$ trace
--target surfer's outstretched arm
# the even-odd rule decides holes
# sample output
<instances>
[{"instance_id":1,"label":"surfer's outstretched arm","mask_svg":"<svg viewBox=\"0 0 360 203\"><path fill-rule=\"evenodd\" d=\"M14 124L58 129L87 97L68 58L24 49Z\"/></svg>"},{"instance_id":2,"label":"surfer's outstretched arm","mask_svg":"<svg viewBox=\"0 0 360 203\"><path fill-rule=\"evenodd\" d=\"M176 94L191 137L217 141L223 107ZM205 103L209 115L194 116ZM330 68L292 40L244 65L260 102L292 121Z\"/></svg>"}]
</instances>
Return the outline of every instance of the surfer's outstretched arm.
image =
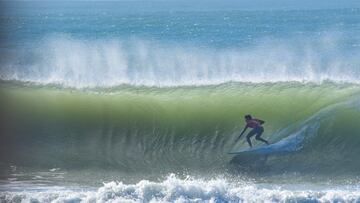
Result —
<instances>
[{"instance_id":1,"label":"surfer's outstretched arm","mask_svg":"<svg viewBox=\"0 0 360 203\"><path fill-rule=\"evenodd\" d=\"M248 126L246 125L243 130L240 134L239 137L234 141L236 142L240 139L244 132L247 130Z\"/></svg>"}]
</instances>

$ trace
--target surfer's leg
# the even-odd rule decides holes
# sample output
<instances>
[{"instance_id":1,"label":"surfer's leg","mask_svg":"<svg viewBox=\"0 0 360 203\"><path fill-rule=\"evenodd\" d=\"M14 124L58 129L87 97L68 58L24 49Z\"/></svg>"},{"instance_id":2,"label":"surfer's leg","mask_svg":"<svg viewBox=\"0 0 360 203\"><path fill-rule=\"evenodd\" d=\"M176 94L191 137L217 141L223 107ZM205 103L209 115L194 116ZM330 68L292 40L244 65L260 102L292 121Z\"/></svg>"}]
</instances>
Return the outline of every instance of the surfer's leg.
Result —
<instances>
[{"instance_id":1,"label":"surfer's leg","mask_svg":"<svg viewBox=\"0 0 360 203\"><path fill-rule=\"evenodd\" d=\"M250 147L252 147L252 144L250 138L256 134L256 132L254 129L250 131L246 137L246 139Z\"/></svg>"},{"instance_id":2,"label":"surfer's leg","mask_svg":"<svg viewBox=\"0 0 360 203\"><path fill-rule=\"evenodd\" d=\"M263 142L267 144L268 145L269 145L268 141L262 138L261 139L262 132L263 134L263 129L262 129L258 131L256 135L255 139Z\"/></svg>"}]
</instances>

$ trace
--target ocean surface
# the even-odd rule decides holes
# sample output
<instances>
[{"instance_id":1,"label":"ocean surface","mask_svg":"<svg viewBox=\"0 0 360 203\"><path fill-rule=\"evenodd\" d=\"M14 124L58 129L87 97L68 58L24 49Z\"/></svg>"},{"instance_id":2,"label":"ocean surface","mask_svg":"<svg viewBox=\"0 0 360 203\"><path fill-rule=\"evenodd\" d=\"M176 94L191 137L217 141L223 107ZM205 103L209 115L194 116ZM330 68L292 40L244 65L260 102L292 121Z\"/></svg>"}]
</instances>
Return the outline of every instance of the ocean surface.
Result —
<instances>
[{"instance_id":1,"label":"ocean surface","mask_svg":"<svg viewBox=\"0 0 360 203\"><path fill-rule=\"evenodd\" d=\"M0 202L360 202L360 8L331 9L275 9L259 10L214 6L205 7L174 3L118 2L51 2L1 2L0 22ZM273 144L263 153L227 154L249 148L245 139L235 142L244 125L245 113L265 120L263 137ZM252 140L255 147L261 147L263 143Z\"/></svg>"}]
</instances>

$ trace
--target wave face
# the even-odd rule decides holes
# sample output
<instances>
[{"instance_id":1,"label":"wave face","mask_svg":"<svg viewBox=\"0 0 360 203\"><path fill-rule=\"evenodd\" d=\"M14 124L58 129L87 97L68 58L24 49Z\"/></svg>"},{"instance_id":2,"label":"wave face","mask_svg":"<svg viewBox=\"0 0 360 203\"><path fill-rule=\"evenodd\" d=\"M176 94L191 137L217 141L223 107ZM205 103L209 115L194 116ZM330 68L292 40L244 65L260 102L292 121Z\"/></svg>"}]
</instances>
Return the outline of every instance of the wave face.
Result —
<instances>
[{"instance_id":1,"label":"wave face","mask_svg":"<svg viewBox=\"0 0 360 203\"><path fill-rule=\"evenodd\" d=\"M342 85L332 83L320 84L287 83L263 84L229 83L217 86L159 88L124 86L106 89L90 89L84 90L66 89L53 86L38 86L31 84L2 83L1 87L2 103L2 110L1 162L32 167L70 168L95 167L105 168L112 167L120 171L132 173L147 173L158 172L163 173L191 171L213 172L231 169L234 162L240 171L252 168L252 172L273 173L277 174L287 172L344 174L353 173L357 174L360 163L358 159L360 140L358 134L360 130L358 123L360 117L359 108L359 86L350 84ZM249 113L266 120L264 138L277 145L278 149L287 152L270 156L266 160L250 156L233 158L227 154L233 147L234 141L243 126L243 115ZM234 149L246 148L247 144L241 140ZM260 167L256 167L260 163L254 163L254 160L261 161ZM262 144L254 140L257 146Z\"/></svg>"}]
</instances>

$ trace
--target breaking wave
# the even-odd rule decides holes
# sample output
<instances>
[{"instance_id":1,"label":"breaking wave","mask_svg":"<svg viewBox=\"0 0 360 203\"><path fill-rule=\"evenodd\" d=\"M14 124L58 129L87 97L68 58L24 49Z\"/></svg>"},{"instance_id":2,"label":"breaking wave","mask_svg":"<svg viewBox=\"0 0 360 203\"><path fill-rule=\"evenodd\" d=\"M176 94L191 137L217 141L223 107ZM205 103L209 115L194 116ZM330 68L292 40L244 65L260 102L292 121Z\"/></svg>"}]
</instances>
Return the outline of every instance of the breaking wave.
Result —
<instances>
[{"instance_id":1,"label":"breaking wave","mask_svg":"<svg viewBox=\"0 0 360 203\"><path fill-rule=\"evenodd\" d=\"M277 188L261 186L246 182L233 183L221 178L209 180L205 180L189 178L185 179L180 179L171 174L165 181L154 182L143 180L135 184L127 184L120 182L112 182L106 183L101 187L94 191L90 190L70 190L58 188L44 190L40 190L17 192L10 192L0 193L0 200L7 202L29 201L34 202L127 202L131 203L140 202L223 202L318 202L356 202L360 201L360 193L356 185L349 188L341 189L334 188L318 190L307 187L307 189L289 189L279 186Z\"/></svg>"},{"instance_id":2,"label":"breaking wave","mask_svg":"<svg viewBox=\"0 0 360 203\"><path fill-rule=\"evenodd\" d=\"M268 84L228 83L216 86L186 87L169 87L165 88L124 86L107 89L93 89L83 90L69 89L55 86L38 86L31 84L2 83L1 88L2 102L1 117L2 122L1 149L1 162L14 165L58 168L105 167L114 167L118 170L133 173L146 173L157 172L162 174L172 172L195 171L210 172L228 170L232 162L245 171L250 168L252 172L281 173L287 171L299 171L305 173L330 173L335 174L358 173L359 164L358 158L360 140L358 134L360 130L358 123L360 118L359 107L359 85L326 83L321 84L285 83ZM264 138L273 143L269 157L233 156L226 153L248 147L245 141L233 143L243 126L243 115L249 113L266 120ZM259 169L253 166L260 165Z\"/></svg>"},{"instance_id":3,"label":"breaking wave","mask_svg":"<svg viewBox=\"0 0 360 203\"><path fill-rule=\"evenodd\" d=\"M360 66L358 58L360 58L360 50L355 46L344 50L342 38L330 33L324 36L308 38L294 38L285 40L273 39L263 39L251 45L234 48L230 47L225 48L175 43L160 42L131 38L127 39L87 39L75 38L64 34L49 36L39 41L28 43L20 48L14 48L3 52L6 57L1 57L1 79L34 82L42 84L58 84L69 87L110 87L124 84L142 86L175 86L210 85L231 82L250 82L255 83L278 82L289 82L293 81L321 83L327 81L358 84L360 80Z\"/></svg>"}]
</instances>

